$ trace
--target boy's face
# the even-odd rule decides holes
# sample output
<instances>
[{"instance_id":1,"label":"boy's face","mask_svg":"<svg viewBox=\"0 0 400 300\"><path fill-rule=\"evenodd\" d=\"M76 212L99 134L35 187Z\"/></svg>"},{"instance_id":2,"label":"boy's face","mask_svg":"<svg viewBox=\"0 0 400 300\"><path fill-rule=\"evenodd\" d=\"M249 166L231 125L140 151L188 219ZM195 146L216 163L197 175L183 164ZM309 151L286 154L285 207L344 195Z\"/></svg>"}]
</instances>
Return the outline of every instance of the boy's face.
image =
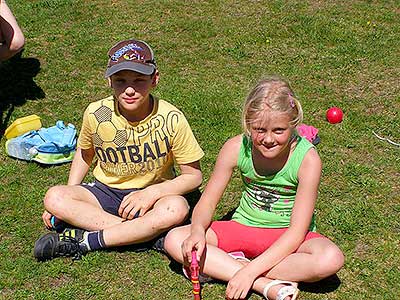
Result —
<instances>
[{"instance_id":1,"label":"boy's face","mask_svg":"<svg viewBox=\"0 0 400 300\"><path fill-rule=\"evenodd\" d=\"M114 91L114 96L118 102L120 113L126 118L131 121L139 121L145 118L149 114L151 113L152 105L149 100L150 91L157 85L159 75L157 71L154 75L145 75L132 71L124 70L112 75L109 79L109 83Z\"/></svg>"}]
</instances>

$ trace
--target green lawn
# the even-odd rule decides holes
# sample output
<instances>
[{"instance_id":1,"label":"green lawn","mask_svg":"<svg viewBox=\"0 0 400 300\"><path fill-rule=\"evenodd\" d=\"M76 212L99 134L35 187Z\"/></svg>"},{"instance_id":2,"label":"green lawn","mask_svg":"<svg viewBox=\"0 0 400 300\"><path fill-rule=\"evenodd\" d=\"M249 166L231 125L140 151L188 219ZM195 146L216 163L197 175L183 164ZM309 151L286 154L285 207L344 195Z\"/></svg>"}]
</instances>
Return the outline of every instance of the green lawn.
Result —
<instances>
[{"instance_id":1,"label":"green lawn","mask_svg":"<svg viewBox=\"0 0 400 300\"><path fill-rule=\"evenodd\" d=\"M2 129L19 117L35 114L41 116L44 127L50 126L60 119L80 127L83 111L88 103L110 95L104 75L107 50L117 41L132 37L146 40L155 51L162 78L155 94L177 105L186 115L206 154L202 166L206 183L219 150L226 139L240 132L240 112L242 102L250 87L263 75L278 74L288 79L302 102L305 113L305 123L318 127L321 140L318 149L324 164L317 211L318 230L333 239L346 254L346 263L336 279L313 285L302 286L301 300L328 299L396 299L400 294L400 257L399 252L400 220L400 148L375 137L372 132L399 143L400 91L400 8L398 1L190 1L8 0L26 36L26 47L20 60L0 67L0 104ZM59 259L43 263L36 262L32 254L34 242L45 231L41 218L43 197L49 186L66 183L70 165L47 167L8 158L4 150L5 138L1 138L0 158L0 299L191 299L191 284L181 276L179 269L165 256L156 252L135 253L128 251L110 251L91 253L79 261ZM236 176L218 207L216 218L221 217L237 205L240 182ZM203 287L203 300L224 299L225 286L221 284L208 284ZM332 126L325 119L325 111L334 104L344 110L344 122ZM249 299L262 299L258 295L252 294Z\"/></svg>"}]
</instances>

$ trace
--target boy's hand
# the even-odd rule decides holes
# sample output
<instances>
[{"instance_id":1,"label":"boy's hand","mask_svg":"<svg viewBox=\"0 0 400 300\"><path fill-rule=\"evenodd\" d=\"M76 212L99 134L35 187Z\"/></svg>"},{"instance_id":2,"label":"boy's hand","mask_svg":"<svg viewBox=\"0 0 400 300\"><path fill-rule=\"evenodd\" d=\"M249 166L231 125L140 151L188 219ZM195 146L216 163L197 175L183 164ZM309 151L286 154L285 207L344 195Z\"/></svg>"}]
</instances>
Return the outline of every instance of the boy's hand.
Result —
<instances>
[{"instance_id":1,"label":"boy's hand","mask_svg":"<svg viewBox=\"0 0 400 300\"><path fill-rule=\"evenodd\" d=\"M48 229L52 228L51 220L50 220L52 216L53 215L49 213L49 212L45 210L42 215L42 219L47 229L48 227Z\"/></svg>"},{"instance_id":2,"label":"boy's hand","mask_svg":"<svg viewBox=\"0 0 400 300\"><path fill-rule=\"evenodd\" d=\"M248 272L248 268L244 267L237 272L236 272L234 276L229 280L226 290L226 299L245 299L254 282L257 277Z\"/></svg>"},{"instance_id":3,"label":"boy's hand","mask_svg":"<svg viewBox=\"0 0 400 300\"><path fill-rule=\"evenodd\" d=\"M120 205L118 213L124 219L131 220L136 217L140 217L142 216L153 207L154 203L159 199L153 195L157 193L152 192L150 187L145 189L132 192L126 196L124 198Z\"/></svg>"}]
</instances>

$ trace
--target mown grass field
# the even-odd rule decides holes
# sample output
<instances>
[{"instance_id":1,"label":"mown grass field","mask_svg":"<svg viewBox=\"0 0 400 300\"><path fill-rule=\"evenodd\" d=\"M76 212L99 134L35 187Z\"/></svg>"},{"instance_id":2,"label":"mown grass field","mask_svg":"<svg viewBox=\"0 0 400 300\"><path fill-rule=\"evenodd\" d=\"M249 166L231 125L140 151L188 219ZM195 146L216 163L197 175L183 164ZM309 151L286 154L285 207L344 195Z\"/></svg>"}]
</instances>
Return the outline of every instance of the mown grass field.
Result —
<instances>
[{"instance_id":1,"label":"mown grass field","mask_svg":"<svg viewBox=\"0 0 400 300\"><path fill-rule=\"evenodd\" d=\"M80 126L83 112L88 103L111 94L103 75L107 59L107 50L117 41L132 37L146 40L155 50L161 75L155 94L175 104L185 113L206 155L202 163L205 184L208 179L220 147L227 138L240 133L240 116L241 104L249 89L263 75L278 74L289 80L302 103L305 113L305 123L318 128L321 141L318 147L324 166L317 211L318 230L333 239L346 254L346 264L338 274L337 280L302 286L301 300L350 299L396 299L400 294L400 257L399 252L400 220L400 148L375 137L372 132L399 143L400 91L400 15L399 1L391 1L184 1L8 0L26 36L26 46L21 58L0 66L0 96L1 126L3 130L16 118L34 114L40 115L44 126L52 126L58 119ZM1 138L0 150L0 299L191 299L191 285L165 255L152 251L141 253L126 251L110 251L91 253L79 261L59 259L43 263L36 262L32 253L34 242L45 230L41 220L43 195L50 186L66 183L70 165L46 167L9 158L4 151L5 137ZM241 181L235 176L219 206L215 218L220 218L237 205ZM224 299L224 284L208 284L203 287L203 300ZM325 120L325 110L334 105L344 109L344 121L333 126ZM249 299L262 299L258 295L252 294Z\"/></svg>"}]
</instances>

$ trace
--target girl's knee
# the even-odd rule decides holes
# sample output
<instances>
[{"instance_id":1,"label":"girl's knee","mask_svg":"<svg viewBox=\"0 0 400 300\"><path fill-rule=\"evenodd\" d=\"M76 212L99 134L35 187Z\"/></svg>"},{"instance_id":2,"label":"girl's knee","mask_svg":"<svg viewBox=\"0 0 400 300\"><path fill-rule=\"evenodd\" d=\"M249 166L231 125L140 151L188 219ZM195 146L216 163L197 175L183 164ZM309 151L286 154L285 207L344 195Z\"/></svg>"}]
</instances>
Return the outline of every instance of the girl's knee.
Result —
<instances>
[{"instance_id":1,"label":"girl's knee","mask_svg":"<svg viewBox=\"0 0 400 300\"><path fill-rule=\"evenodd\" d=\"M345 260L343 252L337 247L335 246L330 248L327 254L328 257L326 258L329 259L331 263L330 262L333 272L332 274L334 274L342 268Z\"/></svg>"},{"instance_id":2,"label":"girl's knee","mask_svg":"<svg viewBox=\"0 0 400 300\"><path fill-rule=\"evenodd\" d=\"M181 247L182 243L187 236L188 236L187 227L188 226L183 226L185 227L177 227L170 230L166 236L164 242L164 249L171 255L175 257L177 252L181 251Z\"/></svg>"},{"instance_id":3,"label":"girl's knee","mask_svg":"<svg viewBox=\"0 0 400 300\"><path fill-rule=\"evenodd\" d=\"M331 246L326 248L318 260L318 264L317 273L318 278L321 279L328 277L335 274L336 273L343 267L345 259L343 253L337 246L333 245Z\"/></svg>"}]
</instances>

